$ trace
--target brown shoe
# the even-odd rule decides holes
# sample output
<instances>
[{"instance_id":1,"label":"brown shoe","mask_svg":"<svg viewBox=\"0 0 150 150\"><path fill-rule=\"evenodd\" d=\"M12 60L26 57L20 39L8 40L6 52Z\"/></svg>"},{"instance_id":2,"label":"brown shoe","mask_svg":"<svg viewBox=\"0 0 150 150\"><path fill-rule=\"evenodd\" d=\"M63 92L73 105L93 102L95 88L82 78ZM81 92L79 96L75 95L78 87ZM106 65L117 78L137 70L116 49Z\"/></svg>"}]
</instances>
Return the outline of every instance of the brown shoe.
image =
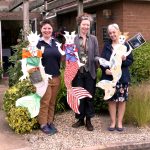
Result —
<instances>
[{"instance_id":1,"label":"brown shoe","mask_svg":"<svg viewBox=\"0 0 150 150\"><path fill-rule=\"evenodd\" d=\"M93 125L91 124L91 120L88 118L86 121L86 127L88 131L93 131L94 129Z\"/></svg>"},{"instance_id":2,"label":"brown shoe","mask_svg":"<svg viewBox=\"0 0 150 150\"><path fill-rule=\"evenodd\" d=\"M77 128L81 126L84 126L85 125L84 120L79 120L71 126L74 128Z\"/></svg>"}]
</instances>

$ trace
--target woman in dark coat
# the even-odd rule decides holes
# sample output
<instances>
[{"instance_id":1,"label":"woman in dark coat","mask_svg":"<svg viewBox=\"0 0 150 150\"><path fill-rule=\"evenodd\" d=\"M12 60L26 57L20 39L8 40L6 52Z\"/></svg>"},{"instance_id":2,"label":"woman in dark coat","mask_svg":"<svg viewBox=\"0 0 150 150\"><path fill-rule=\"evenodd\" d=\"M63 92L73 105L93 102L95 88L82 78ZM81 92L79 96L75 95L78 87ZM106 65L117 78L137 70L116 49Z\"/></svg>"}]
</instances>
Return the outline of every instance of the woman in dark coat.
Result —
<instances>
[{"instance_id":1,"label":"woman in dark coat","mask_svg":"<svg viewBox=\"0 0 150 150\"><path fill-rule=\"evenodd\" d=\"M129 67L133 62L132 52L127 57L123 55L122 58L122 66L121 64L122 75L120 79L117 83L116 86L116 90L114 95L109 99L108 100L109 111L111 120L111 123L108 129L109 131L113 131L116 129L119 131L123 131L123 127L122 123L126 105L126 102L128 98L128 87L130 80ZM110 37L110 41L106 42L104 46L101 57L107 59L105 60L109 61L113 51L118 45L119 43L120 30L118 25L116 24L112 24L108 26L108 33ZM109 80L109 81L113 80L112 73L109 67L105 67L101 66L102 71L102 75L101 80ZM127 46L127 52L129 49L129 45L125 44L126 48ZM117 122L117 129L116 126L116 120Z\"/></svg>"}]
</instances>

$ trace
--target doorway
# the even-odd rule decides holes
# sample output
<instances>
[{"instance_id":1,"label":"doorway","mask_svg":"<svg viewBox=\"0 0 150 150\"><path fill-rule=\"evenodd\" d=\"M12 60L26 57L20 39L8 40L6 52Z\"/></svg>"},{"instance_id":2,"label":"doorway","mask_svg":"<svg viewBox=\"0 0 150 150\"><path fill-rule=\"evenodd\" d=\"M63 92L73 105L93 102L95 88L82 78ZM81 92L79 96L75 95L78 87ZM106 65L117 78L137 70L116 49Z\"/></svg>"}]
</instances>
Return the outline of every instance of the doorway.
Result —
<instances>
[{"instance_id":1,"label":"doorway","mask_svg":"<svg viewBox=\"0 0 150 150\"><path fill-rule=\"evenodd\" d=\"M9 61L9 58L12 54L13 56L13 51L11 46L15 45L17 44L17 40L19 36L20 32L20 30L22 27L22 21L6 20L5 21L1 21L1 28L2 44L2 65L4 73L3 72L3 77L7 77L7 71L10 65L11 65Z\"/></svg>"}]
</instances>

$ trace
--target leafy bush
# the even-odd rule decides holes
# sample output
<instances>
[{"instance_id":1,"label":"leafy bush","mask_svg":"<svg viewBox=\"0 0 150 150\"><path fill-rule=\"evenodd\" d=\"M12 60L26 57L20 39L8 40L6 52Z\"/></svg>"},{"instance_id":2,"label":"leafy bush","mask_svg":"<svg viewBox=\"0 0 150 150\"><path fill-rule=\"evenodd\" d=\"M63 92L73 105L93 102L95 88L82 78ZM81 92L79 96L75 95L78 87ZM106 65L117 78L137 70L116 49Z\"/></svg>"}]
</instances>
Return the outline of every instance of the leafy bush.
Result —
<instances>
[{"instance_id":1,"label":"leafy bush","mask_svg":"<svg viewBox=\"0 0 150 150\"><path fill-rule=\"evenodd\" d=\"M132 66L130 67L131 79L132 83L133 83L129 90L129 101L127 104L127 108L125 114L125 122L129 123L133 123L139 126L143 126L147 125L150 121L150 89L150 81L149 83L150 77L150 42L146 42L145 44L133 51L134 62Z\"/></svg>"},{"instance_id":2,"label":"leafy bush","mask_svg":"<svg viewBox=\"0 0 150 150\"><path fill-rule=\"evenodd\" d=\"M3 69L4 68L0 67L0 81L2 79Z\"/></svg>"},{"instance_id":3,"label":"leafy bush","mask_svg":"<svg viewBox=\"0 0 150 150\"><path fill-rule=\"evenodd\" d=\"M31 120L30 115L27 109L28 108L18 107L16 108L12 108L8 113L6 119L7 120L10 127L17 133L23 133L30 132L34 129L38 128L37 118L32 118Z\"/></svg>"},{"instance_id":4,"label":"leafy bush","mask_svg":"<svg viewBox=\"0 0 150 150\"><path fill-rule=\"evenodd\" d=\"M66 92L66 87L64 83L64 69L61 69L61 86L57 96L56 103L55 111L58 112L62 112L68 109L68 106L66 96L67 95Z\"/></svg>"},{"instance_id":5,"label":"leafy bush","mask_svg":"<svg viewBox=\"0 0 150 150\"><path fill-rule=\"evenodd\" d=\"M23 80L22 82L20 81L13 86L11 87L7 90L6 91L3 98L3 108L5 111L7 115L7 120L9 124L10 127L15 130L16 133L21 133L30 132L33 130L31 129L37 128L37 118L29 118L29 113L27 109L22 107L15 107L15 103L18 98L19 100L19 98L30 94L35 92L35 88L31 83L29 80ZM67 107L66 100L66 88L64 84L63 75L63 69L62 71L62 77L61 84L61 88L58 94L57 99L56 108L56 112L60 112L65 111Z\"/></svg>"},{"instance_id":6,"label":"leafy bush","mask_svg":"<svg viewBox=\"0 0 150 150\"><path fill-rule=\"evenodd\" d=\"M149 122L150 124L150 83L143 83L138 86L133 85L135 86L130 87L129 92L129 102L128 100L125 114L125 122L128 123L133 123L139 126L143 126L148 125ZM142 90L143 89L145 90Z\"/></svg>"},{"instance_id":7,"label":"leafy bush","mask_svg":"<svg viewBox=\"0 0 150 150\"><path fill-rule=\"evenodd\" d=\"M104 90L100 89L101 88L96 88L94 100L94 105L95 111L96 113L105 112L109 109L108 108L106 101L103 100L104 94ZM97 79L96 83L99 82L99 81L101 77L101 72L102 74L100 67L97 71Z\"/></svg>"},{"instance_id":8,"label":"leafy bush","mask_svg":"<svg viewBox=\"0 0 150 150\"><path fill-rule=\"evenodd\" d=\"M31 119L28 111L27 108L19 107L15 107L15 104L16 100L22 97L30 94L35 92L35 88L31 83L31 82L27 80L23 80L22 82L19 82L13 86L8 89L5 93L3 99L3 109L5 110L7 118L6 116L6 118L8 122L10 127L15 130L16 133L20 133L31 132L32 130L33 129L37 127L37 118L33 118Z\"/></svg>"},{"instance_id":9,"label":"leafy bush","mask_svg":"<svg viewBox=\"0 0 150 150\"><path fill-rule=\"evenodd\" d=\"M133 51L133 55L134 59L133 65L130 68L131 77L132 83L140 83L142 81L149 80L150 78L150 42L148 42L146 43L140 47Z\"/></svg>"},{"instance_id":10,"label":"leafy bush","mask_svg":"<svg viewBox=\"0 0 150 150\"><path fill-rule=\"evenodd\" d=\"M23 80L22 82L19 82L15 85L9 88L5 93L3 99L3 108L6 113L8 113L11 108L16 106L15 105L16 100L22 97L31 94L29 93L33 93L35 92L35 88L31 83L31 82L27 80Z\"/></svg>"},{"instance_id":11,"label":"leafy bush","mask_svg":"<svg viewBox=\"0 0 150 150\"><path fill-rule=\"evenodd\" d=\"M7 73L8 71L9 79L9 86L12 86L18 82L18 79L22 76L21 65L21 61L20 61L22 58L22 48L26 47L28 44L28 42L26 41L22 41L17 44L18 45L12 46L14 53L11 57L10 55L9 61L12 65L9 67Z\"/></svg>"}]
</instances>

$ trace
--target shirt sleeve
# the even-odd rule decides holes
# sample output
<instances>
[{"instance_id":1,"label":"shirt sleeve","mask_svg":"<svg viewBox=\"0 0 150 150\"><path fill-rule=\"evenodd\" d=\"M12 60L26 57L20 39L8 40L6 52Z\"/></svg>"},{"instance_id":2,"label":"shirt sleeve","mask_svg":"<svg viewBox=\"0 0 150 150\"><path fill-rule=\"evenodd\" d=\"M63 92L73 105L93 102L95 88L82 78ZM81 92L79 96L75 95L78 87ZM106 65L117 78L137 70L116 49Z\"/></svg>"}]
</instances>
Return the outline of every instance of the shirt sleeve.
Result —
<instances>
[{"instance_id":1,"label":"shirt sleeve","mask_svg":"<svg viewBox=\"0 0 150 150\"><path fill-rule=\"evenodd\" d=\"M105 44L102 51L101 56L101 58L103 58L107 60L106 57L107 59L106 55L107 51L106 52L107 47L106 44L107 46L106 42ZM106 70L106 69L110 69L108 65L108 67L103 67L105 66L100 65L100 67L104 73Z\"/></svg>"},{"instance_id":2,"label":"shirt sleeve","mask_svg":"<svg viewBox=\"0 0 150 150\"><path fill-rule=\"evenodd\" d=\"M98 62L100 57L99 50L98 41L96 37L95 38L94 42L95 40L95 49L94 47L95 51L95 55L94 58L95 56L95 61Z\"/></svg>"}]
</instances>

